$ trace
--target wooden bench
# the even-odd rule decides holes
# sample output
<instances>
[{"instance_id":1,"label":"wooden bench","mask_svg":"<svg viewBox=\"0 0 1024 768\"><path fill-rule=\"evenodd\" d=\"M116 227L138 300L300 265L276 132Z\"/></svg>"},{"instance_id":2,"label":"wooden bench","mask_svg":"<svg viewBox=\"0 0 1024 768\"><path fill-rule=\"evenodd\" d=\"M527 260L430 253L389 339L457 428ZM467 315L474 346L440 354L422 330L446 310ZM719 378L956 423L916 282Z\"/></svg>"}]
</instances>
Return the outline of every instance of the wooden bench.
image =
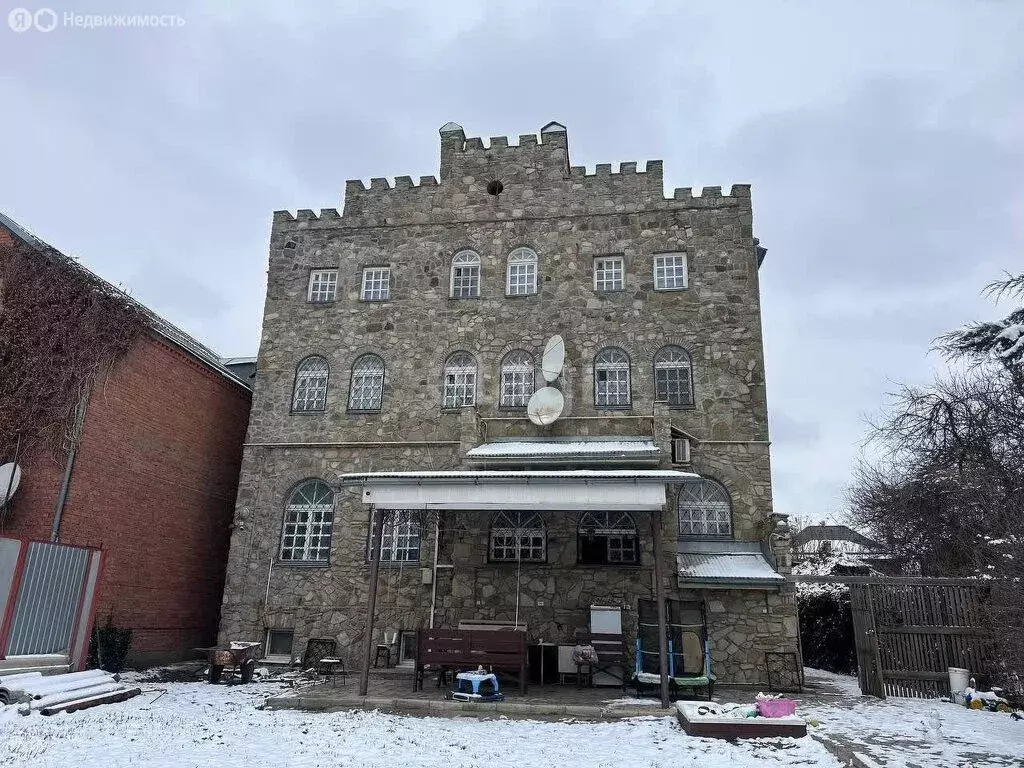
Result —
<instances>
[{"instance_id":1,"label":"wooden bench","mask_svg":"<svg viewBox=\"0 0 1024 768\"><path fill-rule=\"evenodd\" d=\"M516 631L467 630L446 629L419 629L417 633L416 642L414 690L422 690L423 679L427 666L440 672L473 670L481 666L487 669L511 673L518 676L520 692L525 693L527 689L527 658L525 633Z\"/></svg>"}]
</instances>

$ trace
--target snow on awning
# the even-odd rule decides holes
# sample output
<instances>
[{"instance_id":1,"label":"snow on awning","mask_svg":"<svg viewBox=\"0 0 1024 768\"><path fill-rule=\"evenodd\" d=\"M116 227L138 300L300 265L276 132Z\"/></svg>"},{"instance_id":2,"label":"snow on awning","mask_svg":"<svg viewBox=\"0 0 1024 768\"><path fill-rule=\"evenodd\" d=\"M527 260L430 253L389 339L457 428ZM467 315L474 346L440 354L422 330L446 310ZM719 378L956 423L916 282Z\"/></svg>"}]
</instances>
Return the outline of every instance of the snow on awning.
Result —
<instances>
[{"instance_id":1,"label":"snow on awning","mask_svg":"<svg viewBox=\"0 0 1024 768\"><path fill-rule=\"evenodd\" d=\"M614 470L487 471L448 470L439 471L384 472L341 475L342 484L362 486L362 501L385 509L429 509L578 510L592 509L638 511L662 509L666 501L666 485L698 478L697 474L674 470L640 469L618 469Z\"/></svg>"},{"instance_id":2,"label":"snow on awning","mask_svg":"<svg viewBox=\"0 0 1024 768\"><path fill-rule=\"evenodd\" d=\"M734 546L721 548L717 551L686 551L677 553L678 578L680 587L742 588L755 589L775 588L786 582L785 578L777 572L760 552L738 542Z\"/></svg>"},{"instance_id":3,"label":"snow on awning","mask_svg":"<svg viewBox=\"0 0 1024 768\"><path fill-rule=\"evenodd\" d=\"M660 459L661 451L652 439L606 438L565 440L508 440L485 443L467 451L466 458L474 462L495 464L500 463L554 464L574 463L582 461L601 463L655 463Z\"/></svg>"}]
</instances>

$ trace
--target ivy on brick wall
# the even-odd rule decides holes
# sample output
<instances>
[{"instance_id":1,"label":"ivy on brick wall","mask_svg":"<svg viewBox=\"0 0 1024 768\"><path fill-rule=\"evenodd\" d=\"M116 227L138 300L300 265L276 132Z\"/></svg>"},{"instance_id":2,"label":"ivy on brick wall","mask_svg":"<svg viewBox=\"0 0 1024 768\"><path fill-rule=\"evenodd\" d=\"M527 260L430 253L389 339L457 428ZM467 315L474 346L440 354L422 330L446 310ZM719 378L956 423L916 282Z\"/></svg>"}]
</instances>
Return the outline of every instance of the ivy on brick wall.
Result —
<instances>
[{"instance_id":1,"label":"ivy on brick wall","mask_svg":"<svg viewBox=\"0 0 1024 768\"><path fill-rule=\"evenodd\" d=\"M146 324L137 306L125 293L94 275L82 266L42 243L36 248L19 242L14 244L0 243L0 372L0 463L13 459L16 449L20 456L44 449L59 459L77 438L76 415L83 396L115 361L125 354Z\"/></svg>"}]
</instances>

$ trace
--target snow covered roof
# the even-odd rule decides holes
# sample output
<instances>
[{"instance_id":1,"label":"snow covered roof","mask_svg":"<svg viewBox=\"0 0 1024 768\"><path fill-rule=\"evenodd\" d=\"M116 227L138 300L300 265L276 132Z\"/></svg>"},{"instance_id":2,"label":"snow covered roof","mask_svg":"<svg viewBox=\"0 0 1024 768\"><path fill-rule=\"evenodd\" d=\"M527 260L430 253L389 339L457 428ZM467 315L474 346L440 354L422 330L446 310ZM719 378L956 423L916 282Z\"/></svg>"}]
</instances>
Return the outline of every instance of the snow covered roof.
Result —
<instances>
[{"instance_id":1,"label":"snow covered roof","mask_svg":"<svg viewBox=\"0 0 1024 768\"><path fill-rule=\"evenodd\" d=\"M732 586L754 588L775 587L785 582L785 578L776 572L760 552L754 552L744 548L715 552L681 552L677 554L677 563L680 586L694 586L694 582L715 586Z\"/></svg>"},{"instance_id":2,"label":"snow covered roof","mask_svg":"<svg viewBox=\"0 0 1024 768\"><path fill-rule=\"evenodd\" d=\"M562 463L584 461L646 463L658 462L661 452L652 439L606 438L563 440L510 440L485 443L467 451L467 459L490 463L500 463L514 460L519 463Z\"/></svg>"},{"instance_id":3,"label":"snow covered roof","mask_svg":"<svg viewBox=\"0 0 1024 768\"><path fill-rule=\"evenodd\" d=\"M793 536L793 546L797 549L802 549L813 542L829 541L834 542L847 542L857 545L864 551L878 551L883 549L883 546L851 528L845 525L811 525L803 528Z\"/></svg>"},{"instance_id":4,"label":"snow covered roof","mask_svg":"<svg viewBox=\"0 0 1024 768\"><path fill-rule=\"evenodd\" d=\"M472 484L484 480L518 481L528 484L531 480L554 481L564 479L666 483L699 479L699 475L691 472L663 469L610 469L606 470L579 469L575 470L451 470L429 471L352 473L340 475L342 483L356 484L370 482L380 483L453 482Z\"/></svg>"}]
</instances>

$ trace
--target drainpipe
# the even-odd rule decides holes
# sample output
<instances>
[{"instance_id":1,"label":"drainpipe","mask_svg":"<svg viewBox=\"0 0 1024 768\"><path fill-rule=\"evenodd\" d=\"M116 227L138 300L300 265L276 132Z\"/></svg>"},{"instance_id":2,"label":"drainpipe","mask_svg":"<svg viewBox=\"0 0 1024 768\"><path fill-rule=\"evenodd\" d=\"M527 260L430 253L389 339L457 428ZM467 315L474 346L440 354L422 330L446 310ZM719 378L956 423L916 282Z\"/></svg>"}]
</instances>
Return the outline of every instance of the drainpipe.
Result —
<instances>
[{"instance_id":1,"label":"drainpipe","mask_svg":"<svg viewBox=\"0 0 1024 768\"><path fill-rule=\"evenodd\" d=\"M435 618L437 587L438 559L439 553L440 517L440 509L435 512L435 534L433 548L432 582L430 612L429 621L429 628L434 628L435 624Z\"/></svg>"},{"instance_id":2,"label":"drainpipe","mask_svg":"<svg viewBox=\"0 0 1024 768\"><path fill-rule=\"evenodd\" d=\"M73 426L71 444L69 448L61 484L55 508L51 534L51 543L57 543L59 539L59 532L64 509L69 491L73 468L77 453L85 417L86 407L88 400L88 390L81 395L76 409L75 420Z\"/></svg>"}]
</instances>

